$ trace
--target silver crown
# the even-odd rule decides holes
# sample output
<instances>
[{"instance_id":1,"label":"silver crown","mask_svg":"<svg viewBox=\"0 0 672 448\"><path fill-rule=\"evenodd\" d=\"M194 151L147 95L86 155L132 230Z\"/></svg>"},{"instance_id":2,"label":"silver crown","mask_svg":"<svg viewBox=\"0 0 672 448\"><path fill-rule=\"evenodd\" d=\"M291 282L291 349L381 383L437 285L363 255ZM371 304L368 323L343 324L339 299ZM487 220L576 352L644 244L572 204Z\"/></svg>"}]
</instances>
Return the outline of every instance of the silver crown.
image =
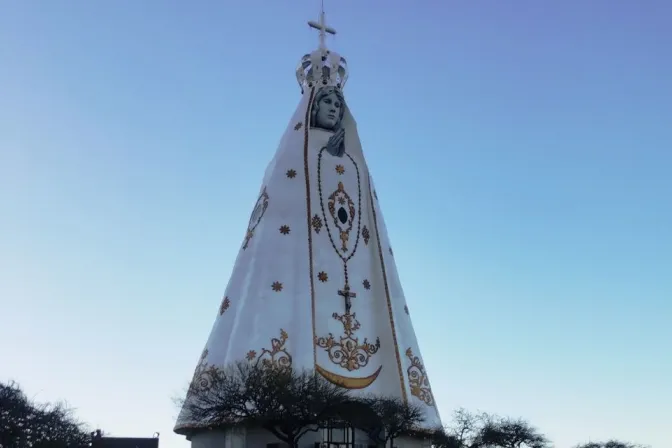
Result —
<instances>
[{"instance_id":1,"label":"silver crown","mask_svg":"<svg viewBox=\"0 0 672 448\"><path fill-rule=\"evenodd\" d=\"M327 34L335 35L336 32L333 28L326 26L324 10L322 10L319 22L309 21L308 25L312 28L319 30L319 48L311 53L304 55L299 64L296 71L296 76L303 93L306 88L329 86L333 86L341 89L344 87L348 77L348 72L346 60L337 53L326 49L325 40Z\"/></svg>"},{"instance_id":2,"label":"silver crown","mask_svg":"<svg viewBox=\"0 0 672 448\"><path fill-rule=\"evenodd\" d=\"M319 49L311 53L304 55L296 70L296 78L303 92L307 88L327 86L334 86L342 89L347 81L348 77L347 61L337 53L329 50Z\"/></svg>"}]
</instances>

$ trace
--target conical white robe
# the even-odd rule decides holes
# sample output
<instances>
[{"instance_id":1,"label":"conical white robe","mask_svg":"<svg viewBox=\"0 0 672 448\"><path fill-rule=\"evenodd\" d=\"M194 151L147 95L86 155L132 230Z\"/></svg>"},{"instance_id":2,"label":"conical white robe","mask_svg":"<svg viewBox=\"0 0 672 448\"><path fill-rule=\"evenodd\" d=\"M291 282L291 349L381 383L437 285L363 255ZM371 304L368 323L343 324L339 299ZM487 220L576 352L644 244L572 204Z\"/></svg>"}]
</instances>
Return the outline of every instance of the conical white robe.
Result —
<instances>
[{"instance_id":1,"label":"conical white robe","mask_svg":"<svg viewBox=\"0 0 672 448\"><path fill-rule=\"evenodd\" d=\"M317 88L305 92L268 168L215 323L193 379L198 383L209 367L219 367L245 359L251 362L269 362L316 370L331 381L359 393L399 397L422 406L427 414L422 428L433 429L441 424L410 318L377 198L362 151L355 121L346 106L341 126L345 128L345 154L341 157L332 156L324 148L332 132L310 128L310 108ZM175 431L202 426L179 416ZM346 312L346 282L349 287L351 310Z\"/></svg>"}]
</instances>

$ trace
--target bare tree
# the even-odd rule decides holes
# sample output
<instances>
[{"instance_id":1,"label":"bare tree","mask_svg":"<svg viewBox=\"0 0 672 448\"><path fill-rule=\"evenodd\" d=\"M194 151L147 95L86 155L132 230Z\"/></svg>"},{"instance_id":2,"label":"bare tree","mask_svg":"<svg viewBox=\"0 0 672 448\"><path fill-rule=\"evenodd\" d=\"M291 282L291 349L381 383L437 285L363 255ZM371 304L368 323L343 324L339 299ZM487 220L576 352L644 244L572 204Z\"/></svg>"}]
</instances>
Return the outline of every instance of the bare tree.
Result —
<instances>
[{"instance_id":1,"label":"bare tree","mask_svg":"<svg viewBox=\"0 0 672 448\"><path fill-rule=\"evenodd\" d=\"M646 446L632 443L613 440L604 442L591 442L575 446L575 448L647 448Z\"/></svg>"},{"instance_id":2,"label":"bare tree","mask_svg":"<svg viewBox=\"0 0 672 448\"><path fill-rule=\"evenodd\" d=\"M425 420L424 413L421 407L406 402L397 397L383 397L371 396L359 400L364 406L372 411L375 416L376 423L378 424L378 431L369 431L371 437L383 444L393 446L393 440L403 434L411 433ZM361 412L354 415L353 426L360 427L364 426Z\"/></svg>"},{"instance_id":3,"label":"bare tree","mask_svg":"<svg viewBox=\"0 0 672 448\"><path fill-rule=\"evenodd\" d=\"M473 413L468 411L463 408L459 408L453 412L453 417L451 422L444 427L436 429L432 438L435 448L483 448L482 439L483 428L485 427L487 422L493 421L495 417L485 413Z\"/></svg>"},{"instance_id":4,"label":"bare tree","mask_svg":"<svg viewBox=\"0 0 672 448\"><path fill-rule=\"evenodd\" d=\"M298 372L283 369L279 370L267 370L263 376L265 384L262 389L264 397L263 402L268 413L260 418L261 426L292 446L296 446L301 437L308 432L318 430L332 419L339 418L339 409L352 400L347 389L338 387L312 371L304 370Z\"/></svg>"},{"instance_id":5,"label":"bare tree","mask_svg":"<svg viewBox=\"0 0 672 448\"><path fill-rule=\"evenodd\" d=\"M182 406L186 418L210 427L245 425L254 425L265 429L290 446L297 447L300 439L308 432L317 430L335 417L337 410L351 399L347 390L334 385L312 371L297 371L287 368L278 368L260 367L244 362L240 362L226 369L208 371L207 385L195 384L191 386Z\"/></svg>"},{"instance_id":6,"label":"bare tree","mask_svg":"<svg viewBox=\"0 0 672 448\"><path fill-rule=\"evenodd\" d=\"M250 364L240 362L223 369L209 369L207 374L190 384L187 391L186 397L175 401L181 409L181 415L184 419L195 422L208 427L215 427L241 424L247 419L261 413L257 406L255 393L258 393L261 382L260 373Z\"/></svg>"},{"instance_id":7,"label":"bare tree","mask_svg":"<svg viewBox=\"0 0 672 448\"><path fill-rule=\"evenodd\" d=\"M441 427L436 429L433 433L431 437L431 441L432 447L437 448L464 448L465 446L454 434L450 434L445 428Z\"/></svg>"},{"instance_id":8,"label":"bare tree","mask_svg":"<svg viewBox=\"0 0 672 448\"><path fill-rule=\"evenodd\" d=\"M0 448L29 448L38 447L61 448L79 448L88 446L91 439L90 434L85 428L74 416L72 410L62 403L54 404L40 404L31 402L16 383L0 384Z\"/></svg>"},{"instance_id":9,"label":"bare tree","mask_svg":"<svg viewBox=\"0 0 672 448\"><path fill-rule=\"evenodd\" d=\"M479 433L477 441L480 447L505 448L546 448L550 446L548 439L535 428L526 421L522 419L516 419L493 417L489 417L485 422Z\"/></svg>"},{"instance_id":10,"label":"bare tree","mask_svg":"<svg viewBox=\"0 0 672 448\"><path fill-rule=\"evenodd\" d=\"M451 435L456 438L460 444L459 446L465 448L479 448L481 444L481 435L486 423L493 420L493 417L486 413L472 413L463 408L460 408L454 411L452 422L447 426L446 431Z\"/></svg>"}]
</instances>

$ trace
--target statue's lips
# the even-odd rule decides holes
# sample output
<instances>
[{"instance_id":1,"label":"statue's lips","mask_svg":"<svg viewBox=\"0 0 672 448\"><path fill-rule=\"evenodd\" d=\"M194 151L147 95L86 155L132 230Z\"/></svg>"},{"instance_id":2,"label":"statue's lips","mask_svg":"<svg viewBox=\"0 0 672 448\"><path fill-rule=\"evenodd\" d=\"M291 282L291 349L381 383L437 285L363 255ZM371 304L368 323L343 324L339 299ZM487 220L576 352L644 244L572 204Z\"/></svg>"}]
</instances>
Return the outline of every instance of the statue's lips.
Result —
<instances>
[{"instance_id":1,"label":"statue's lips","mask_svg":"<svg viewBox=\"0 0 672 448\"><path fill-rule=\"evenodd\" d=\"M331 115L331 114L327 116L329 118L333 120L336 118L335 115Z\"/></svg>"}]
</instances>

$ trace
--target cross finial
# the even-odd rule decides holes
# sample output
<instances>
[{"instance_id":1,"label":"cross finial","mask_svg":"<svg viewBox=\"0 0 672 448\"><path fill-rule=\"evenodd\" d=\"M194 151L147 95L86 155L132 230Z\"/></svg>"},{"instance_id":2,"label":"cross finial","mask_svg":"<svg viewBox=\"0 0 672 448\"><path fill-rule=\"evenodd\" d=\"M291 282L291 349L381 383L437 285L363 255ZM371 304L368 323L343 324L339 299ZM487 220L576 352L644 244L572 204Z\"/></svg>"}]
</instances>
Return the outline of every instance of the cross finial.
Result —
<instances>
[{"instance_id":1,"label":"cross finial","mask_svg":"<svg viewBox=\"0 0 672 448\"><path fill-rule=\"evenodd\" d=\"M312 28L319 30L319 46L320 50L326 50L326 46L325 41L327 33L332 35L336 35L336 30L326 25L325 21L324 2L322 1L321 13L320 14L319 22L312 21L308 21L308 25Z\"/></svg>"}]
</instances>

